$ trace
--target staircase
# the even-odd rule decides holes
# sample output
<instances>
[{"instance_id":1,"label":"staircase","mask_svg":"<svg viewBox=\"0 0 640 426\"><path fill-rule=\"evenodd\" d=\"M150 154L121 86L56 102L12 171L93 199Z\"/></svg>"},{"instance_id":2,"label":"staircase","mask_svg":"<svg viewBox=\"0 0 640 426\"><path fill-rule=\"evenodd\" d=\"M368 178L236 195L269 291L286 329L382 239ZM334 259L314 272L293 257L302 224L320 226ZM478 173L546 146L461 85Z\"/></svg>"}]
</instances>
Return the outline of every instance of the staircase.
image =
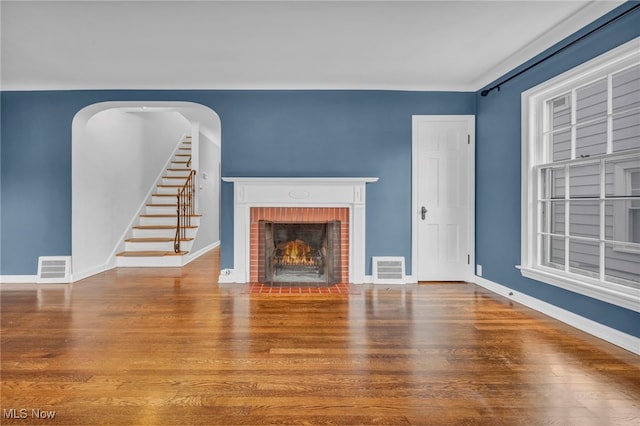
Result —
<instances>
[{"instance_id":1,"label":"staircase","mask_svg":"<svg viewBox=\"0 0 640 426\"><path fill-rule=\"evenodd\" d=\"M145 207L144 212L139 217L136 225L132 227L132 237L125 240L125 250L116 254L117 267L166 266L183 266L185 258L192 246L199 225L200 215L191 213L181 221L182 232L177 237L178 220L177 209L178 193L184 186L191 172L191 137L187 136L178 149L165 173ZM176 248L179 238L179 249Z\"/></svg>"}]
</instances>

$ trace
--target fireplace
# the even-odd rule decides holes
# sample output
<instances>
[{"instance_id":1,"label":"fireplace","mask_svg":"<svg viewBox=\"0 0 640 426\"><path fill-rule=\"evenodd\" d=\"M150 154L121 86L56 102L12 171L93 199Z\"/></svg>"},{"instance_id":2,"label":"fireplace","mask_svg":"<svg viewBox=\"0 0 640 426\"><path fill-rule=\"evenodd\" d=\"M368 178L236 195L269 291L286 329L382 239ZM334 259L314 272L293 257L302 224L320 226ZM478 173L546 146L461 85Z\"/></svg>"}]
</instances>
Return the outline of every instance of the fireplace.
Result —
<instances>
[{"instance_id":1,"label":"fireplace","mask_svg":"<svg viewBox=\"0 0 640 426\"><path fill-rule=\"evenodd\" d=\"M276 285L291 285L303 283L318 285L329 285L348 282L349 242L349 208L267 207L256 207L250 209L250 281Z\"/></svg>"},{"instance_id":2,"label":"fireplace","mask_svg":"<svg viewBox=\"0 0 640 426\"><path fill-rule=\"evenodd\" d=\"M233 268L220 270L219 283L257 283L266 278L259 273L268 265L264 253L260 254L260 221L279 223L321 223L340 222L339 231L339 251L334 247L334 256L339 257L339 271L333 274L340 277L339 283L365 283L365 250L366 184L376 182L379 178L359 177L321 177L317 178L297 177L290 178L246 177L224 177L222 181L233 183L234 202L233 215ZM334 227L334 234L338 234Z\"/></svg>"},{"instance_id":3,"label":"fireplace","mask_svg":"<svg viewBox=\"0 0 640 426\"><path fill-rule=\"evenodd\" d=\"M258 264L258 277L260 282L275 285L293 285L303 283L307 284L328 285L340 283L342 278L341 271L341 222L337 220L326 222L275 222L260 220L259 225L258 257L263 259Z\"/></svg>"}]
</instances>

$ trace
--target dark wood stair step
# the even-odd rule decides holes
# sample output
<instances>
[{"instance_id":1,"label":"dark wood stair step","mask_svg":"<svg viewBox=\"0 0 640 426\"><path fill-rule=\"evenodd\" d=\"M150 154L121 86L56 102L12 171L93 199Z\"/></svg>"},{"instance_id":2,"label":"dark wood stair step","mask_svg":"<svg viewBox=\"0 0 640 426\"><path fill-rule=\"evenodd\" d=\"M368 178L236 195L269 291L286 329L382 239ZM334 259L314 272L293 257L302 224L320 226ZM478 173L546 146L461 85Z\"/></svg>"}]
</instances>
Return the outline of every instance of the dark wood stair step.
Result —
<instances>
[{"instance_id":1,"label":"dark wood stair step","mask_svg":"<svg viewBox=\"0 0 640 426\"><path fill-rule=\"evenodd\" d=\"M175 203L148 203L150 204L145 204L145 206L150 207L156 207L165 208L172 207L177 209L177 204ZM187 205L183 205L186 207L190 206L189 204L185 204Z\"/></svg>"},{"instance_id":2,"label":"dark wood stair step","mask_svg":"<svg viewBox=\"0 0 640 426\"><path fill-rule=\"evenodd\" d=\"M124 251L117 254L115 256L126 257L155 257L174 256L178 256L185 255L189 253L188 251L182 251L178 252L170 251Z\"/></svg>"},{"instance_id":3,"label":"dark wood stair step","mask_svg":"<svg viewBox=\"0 0 640 426\"><path fill-rule=\"evenodd\" d=\"M140 217L151 218L177 218L177 214L141 214ZM199 214L192 214L186 216L195 217L200 217L203 215ZM169 206L175 206L175 204L173 204Z\"/></svg>"},{"instance_id":4,"label":"dark wood stair step","mask_svg":"<svg viewBox=\"0 0 640 426\"><path fill-rule=\"evenodd\" d=\"M151 230L155 229L158 230L176 229L178 227L174 225L137 225L132 227L134 228L132 229ZM198 227L196 226L186 226L182 228L189 229L194 229Z\"/></svg>"},{"instance_id":5,"label":"dark wood stair step","mask_svg":"<svg viewBox=\"0 0 640 426\"><path fill-rule=\"evenodd\" d=\"M170 242L174 241L174 238L170 237L152 237L150 238L133 238L127 239L124 241L129 242L151 243L164 242ZM192 238L181 238L180 241L191 241L194 239Z\"/></svg>"}]
</instances>

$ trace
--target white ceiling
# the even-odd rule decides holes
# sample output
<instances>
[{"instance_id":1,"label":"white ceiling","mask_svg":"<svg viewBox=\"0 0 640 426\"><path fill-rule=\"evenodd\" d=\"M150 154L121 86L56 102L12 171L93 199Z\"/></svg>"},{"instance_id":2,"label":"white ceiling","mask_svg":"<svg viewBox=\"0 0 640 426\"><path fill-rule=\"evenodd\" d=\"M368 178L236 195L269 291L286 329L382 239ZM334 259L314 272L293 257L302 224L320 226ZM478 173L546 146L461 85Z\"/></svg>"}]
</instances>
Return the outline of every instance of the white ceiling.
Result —
<instances>
[{"instance_id":1,"label":"white ceiling","mask_svg":"<svg viewBox=\"0 0 640 426\"><path fill-rule=\"evenodd\" d=\"M4 1L1 1L1 82L3 90L70 89L373 89L475 91L619 5L624 1L238 1Z\"/></svg>"}]
</instances>

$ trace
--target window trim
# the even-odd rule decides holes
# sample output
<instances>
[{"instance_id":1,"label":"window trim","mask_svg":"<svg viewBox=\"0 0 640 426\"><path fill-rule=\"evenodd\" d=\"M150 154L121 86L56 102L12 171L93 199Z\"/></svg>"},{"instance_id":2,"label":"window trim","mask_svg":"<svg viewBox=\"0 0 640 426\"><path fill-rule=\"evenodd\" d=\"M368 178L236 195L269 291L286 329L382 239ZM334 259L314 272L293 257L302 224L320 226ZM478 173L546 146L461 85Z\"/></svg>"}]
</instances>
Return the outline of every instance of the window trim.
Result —
<instances>
[{"instance_id":1,"label":"window trim","mask_svg":"<svg viewBox=\"0 0 640 426\"><path fill-rule=\"evenodd\" d=\"M535 142L542 139L543 131L549 118L544 113L544 104L547 100L627 67L634 65L640 61L640 36L620 46L522 93L521 100L521 121L522 125L521 148L521 265L517 266L523 276L632 310L640 312L640 289L609 282L605 282L585 276L574 275L538 264L538 238L536 221L539 215L537 195L540 183L537 171L546 149L545 144Z\"/></svg>"},{"instance_id":2,"label":"window trim","mask_svg":"<svg viewBox=\"0 0 640 426\"><path fill-rule=\"evenodd\" d=\"M634 209L629 201L627 205L618 205L614 206L614 217L619 218L616 222L614 219L613 227L614 239L618 241L622 241L626 238L628 238L631 231L629 223L630 215L630 211ZM621 182L622 192L631 191L631 174L640 173L640 167L635 163L630 163L620 165L616 165L615 171L616 177L615 182ZM640 249L623 244L615 244L612 250L616 251L636 254L640 253Z\"/></svg>"}]
</instances>

